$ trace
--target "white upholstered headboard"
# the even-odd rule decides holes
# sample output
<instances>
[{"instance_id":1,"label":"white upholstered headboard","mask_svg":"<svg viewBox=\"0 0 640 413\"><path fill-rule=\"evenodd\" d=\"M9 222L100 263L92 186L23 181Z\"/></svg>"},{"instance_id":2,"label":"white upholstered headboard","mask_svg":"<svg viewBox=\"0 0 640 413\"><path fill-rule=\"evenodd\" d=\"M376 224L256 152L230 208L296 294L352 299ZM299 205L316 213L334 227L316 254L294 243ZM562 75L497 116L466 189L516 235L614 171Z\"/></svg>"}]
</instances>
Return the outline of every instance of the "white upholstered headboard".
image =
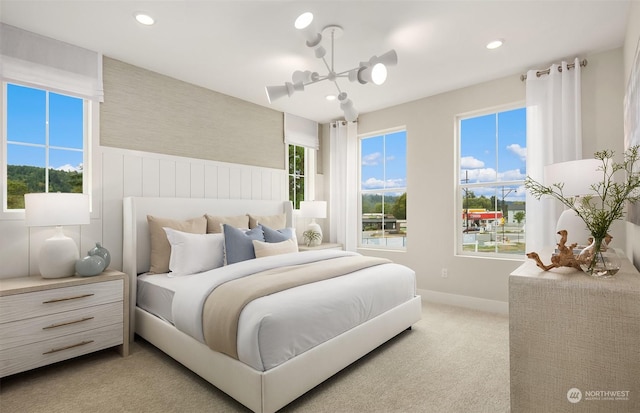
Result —
<instances>
[{"instance_id":1,"label":"white upholstered headboard","mask_svg":"<svg viewBox=\"0 0 640 413\"><path fill-rule=\"evenodd\" d=\"M150 240L146 215L183 220L207 214L218 216L233 216L245 214L264 215L286 214L287 227L293 227L293 211L291 201L241 200L192 198L131 197L125 197L123 201L123 271L130 276L130 299L131 303L130 314L131 318L130 327L133 338L134 326L136 291L136 278L138 274L148 271L150 266Z\"/></svg>"}]
</instances>

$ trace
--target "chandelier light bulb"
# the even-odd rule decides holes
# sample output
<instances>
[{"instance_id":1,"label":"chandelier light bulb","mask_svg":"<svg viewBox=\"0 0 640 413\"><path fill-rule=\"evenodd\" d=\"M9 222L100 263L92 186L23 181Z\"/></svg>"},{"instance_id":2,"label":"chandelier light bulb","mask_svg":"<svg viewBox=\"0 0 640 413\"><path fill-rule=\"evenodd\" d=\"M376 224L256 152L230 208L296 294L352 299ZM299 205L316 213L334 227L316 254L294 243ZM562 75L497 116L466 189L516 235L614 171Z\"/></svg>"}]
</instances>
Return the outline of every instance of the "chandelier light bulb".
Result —
<instances>
[{"instance_id":1,"label":"chandelier light bulb","mask_svg":"<svg viewBox=\"0 0 640 413\"><path fill-rule=\"evenodd\" d=\"M306 12L302 14L295 20L295 21L294 25L296 29L301 30L303 30L307 28L313 21L314 17L312 13L310 12Z\"/></svg>"},{"instance_id":2,"label":"chandelier light bulb","mask_svg":"<svg viewBox=\"0 0 640 413\"><path fill-rule=\"evenodd\" d=\"M381 85L386 81L387 75L387 69L385 65L381 63L376 63L373 67L371 71L371 78L373 83L377 85Z\"/></svg>"}]
</instances>

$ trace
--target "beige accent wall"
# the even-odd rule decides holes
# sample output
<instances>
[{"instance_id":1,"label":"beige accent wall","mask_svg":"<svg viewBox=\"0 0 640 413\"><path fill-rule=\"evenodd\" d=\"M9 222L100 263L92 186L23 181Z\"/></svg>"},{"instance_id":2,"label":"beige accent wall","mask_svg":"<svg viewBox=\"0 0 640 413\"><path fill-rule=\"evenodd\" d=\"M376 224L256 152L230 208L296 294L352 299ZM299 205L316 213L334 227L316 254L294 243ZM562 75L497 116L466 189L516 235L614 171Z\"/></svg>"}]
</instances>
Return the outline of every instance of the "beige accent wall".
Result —
<instances>
[{"instance_id":1,"label":"beige accent wall","mask_svg":"<svg viewBox=\"0 0 640 413\"><path fill-rule=\"evenodd\" d=\"M455 186L455 116L461 114L520 102L524 105L525 87L518 74L370 113L360 115L358 123L359 135L405 125L407 132L408 237L406 252L385 252L373 250L358 250L368 255L384 256L416 270L418 288L448 298L459 296L472 297L481 307L486 300L490 303L508 302L508 275L523 262L524 258L512 260L463 257L455 255ZM594 150L612 146L617 150L622 149L622 48L586 57L590 63L583 71L583 155L592 155ZM616 246L624 249L625 240L624 225L620 225ZM442 268L448 269L448 278L441 277ZM543 67L548 62L540 62Z\"/></svg>"},{"instance_id":2,"label":"beige accent wall","mask_svg":"<svg viewBox=\"0 0 640 413\"><path fill-rule=\"evenodd\" d=\"M101 106L100 135L100 145L194 158L281 169L285 168L283 133L283 113L181 81L104 56L103 65L105 100Z\"/></svg>"}]
</instances>

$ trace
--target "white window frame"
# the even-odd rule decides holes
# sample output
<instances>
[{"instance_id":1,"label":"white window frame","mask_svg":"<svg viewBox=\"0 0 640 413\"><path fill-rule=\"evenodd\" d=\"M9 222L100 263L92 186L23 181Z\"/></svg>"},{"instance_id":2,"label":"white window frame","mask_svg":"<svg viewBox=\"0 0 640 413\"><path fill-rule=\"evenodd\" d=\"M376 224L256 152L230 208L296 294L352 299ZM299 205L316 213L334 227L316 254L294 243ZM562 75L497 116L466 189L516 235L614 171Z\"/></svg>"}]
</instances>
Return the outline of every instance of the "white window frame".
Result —
<instances>
[{"instance_id":1,"label":"white window frame","mask_svg":"<svg viewBox=\"0 0 640 413\"><path fill-rule=\"evenodd\" d=\"M32 85L26 83L2 79L2 112L0 115L2 118L2 137L0 150L1 168L0 178L2 181L2 190L0 194L0 202L2 206L0 209L0 219L5 220L13 220L24 219L24 209L7 209L7 150L8 146L7 125L7 111L8 107L7 96L7 85L12 84L46 91L49 93L55 93L74 97L83 100L83 193L89 194L91 199L93 178L92 169L92 144L95 134L97 137L97 128L99 116L98 112L99 104L95 103L89 99L60 91L55 89ZM47 139L45 146L47 151L51 148ZM91 201L89 205L94 205Z\"/></svg>"},{"instance_id":2,"label":"white window frame","mask_svg":"<svg viewBox=\"0 0 640 413\"><path fill-rule=\"evenodd\" d=\"M304 164L305 171L304 176L304 200L313 200L313 195L315 195L315 176L317 171L316 158L317 152L315 149L297 145L285 143L285 154L286 188L287 200L289 197L289 193L288 189L289 185L289 147L292 146L304 147L304 155L305 159ZM295 203L294 205L293 204L295 210Z\"/></svg>"},{"instance_id":3,"label":"white window frame","mask_svg":"<svg viewBox=\"0 0 640 413\"><path fill-rule=\"evenodd\" d=\"M455 235L455 256L480 257L489 259L512 260L522 261L525 256L524 254L513 254L494 252L463 251L464 241L464 234L460 229L460 221L464 211L463 204L463 188L486 187L496 187L519 186L518 191L525 192L524 185L524 179L518 180L487 182L476 183L465 185L461 184L465 177L460 176L461 170L461 122L466 119L478 117L525 108L527 105L523 101L460 114L455 117L455 150L456 156L454 164L455 187L454 194L454 206L453 228ZM498 196L496 196L495 203L497 208Z\"/></svg>"},{"instance_id":4,"label":"white window frame","mask_svg":"<svg viewBox=\"0 0 640 413\"><path fill-rule=\"evenodd\" d=\"M406 252L408 240L406 236L403 246L396 248L385 245L378 246L369 244L362 244L363 221L362 202L362 197L363 193L375 192L379 193L384 192L394 193L403 191L408 194L406 183L404 187L399 188L379 189L368 191L362 191L362 141L365 139L391 134L398 132L404 132L408 140L408 132L406 126L401 126L364 134L358 136L358 191L357 195L358 215L357 249L363 249L382 250L398 252ZM408 216L406 221L409 222ZM408 175L408 167L406 171ZM406 163L408 164L408 158Z\"/></svg>"}]
</instances>

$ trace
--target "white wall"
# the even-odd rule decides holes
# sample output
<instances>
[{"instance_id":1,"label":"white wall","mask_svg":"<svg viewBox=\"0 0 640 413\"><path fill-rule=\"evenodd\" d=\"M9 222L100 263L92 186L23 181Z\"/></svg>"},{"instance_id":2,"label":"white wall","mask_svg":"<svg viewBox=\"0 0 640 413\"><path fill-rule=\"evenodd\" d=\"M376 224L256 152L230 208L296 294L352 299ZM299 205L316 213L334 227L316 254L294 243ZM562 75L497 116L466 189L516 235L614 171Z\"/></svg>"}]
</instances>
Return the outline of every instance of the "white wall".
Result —
<instances>
[{"instance_id":1,"label":"white wall","mask_svg":"<svg viewBox=\"0 0 640 413\"><path fill-rule=\"evenodd\" d=\"M629 78L636 48L640 43L640 2L635 1L631 3L628 21L627 29L624 46L624 77L625 85ZM626 254L632 261L636 268L640 269L640 226L627 222L626 221L627 239L627 245Z\"/></svg>"},{"instance_id":2,"label":"white wall","mask_svg":"<svg viewBox=\"0 0 640 413\"><path fill-rule=\"evenodd\" d=\"M407 210L409 226L406 252L383 252L371 250L360 250L369 255L384 256L413 268L417 274L418 288L436 296L445 297L455 300L463 296L481 306L504 305L508 300L508 276L523 260L513 260L461 257L455 255L455 159L455 116L459 114L524 101L525 97L525 84L519 80L519 73L511 76L359 116L358 133L367 133L398 126L406 125L408 140L407 146L408 158L408 185ZM622 49L586 56L590 64L583 70L583 124L584 156L591 156L596 149L611 148L617 151L622 151ZM623 223L614 233L617 247L624 248L626 238ZM441 268L448 268L448 278L441 278ZM435 219L421 219L426 216L439 217ZM546 62L541 62L540 67L546 67Z\"/></svg>"}]
</instances>

